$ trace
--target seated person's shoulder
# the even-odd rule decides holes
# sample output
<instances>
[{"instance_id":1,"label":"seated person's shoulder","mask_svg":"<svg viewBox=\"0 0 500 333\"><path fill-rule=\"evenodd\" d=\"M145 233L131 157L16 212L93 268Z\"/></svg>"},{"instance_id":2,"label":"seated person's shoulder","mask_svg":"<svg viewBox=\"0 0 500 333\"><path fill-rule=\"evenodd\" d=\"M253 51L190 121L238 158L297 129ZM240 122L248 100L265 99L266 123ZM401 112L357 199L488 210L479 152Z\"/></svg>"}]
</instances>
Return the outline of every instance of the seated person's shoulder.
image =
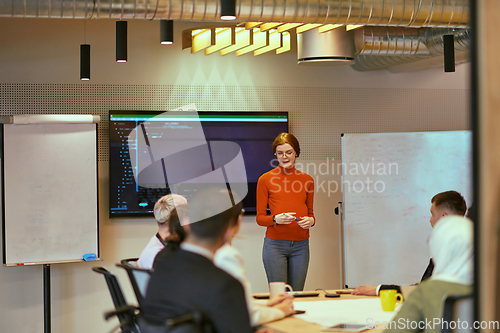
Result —
<instances>
[{"instance_id":1,"label":"seated person's shoulder","mask_svg":"<svg viewBox=\"0 0 500 333\"><path fill-rule=\"evenodd\" d=\"M234 277L225 271L214 265L204 267L204 271L195 278L198 279L199 283L205 286L209 286L210 292L215 294L219 296L225 295L229 297L236 297L235 293L240 293L244 298L244 290L242 284Z\"/></svg>"},{"instance_id":2,"label":"seated person's shoulder","mask_svg":"<svg viewBox=\"0 0 500 333\"><path fill-rule=\"evenodd\" d=\"M234 285L239 286L241 286L241 284L238 280L228 273L222 269L214 265L213 267L213 271L214 277L228 286Z\"/></svg>"},{"instance_id":3,"label":"seated person's shoulder","mask_svg":"<svg viewBox=\"0 0 500 333\"><path fill-rule=\"evenodd\" d=\"M165 247L160 251L159 251L154 260L153 264L153 268L156 268L158 264L162 262L167 258L174 252L177 250L174 250L168 246L166 247Z\"/></svg>"},{"instance_id":4,"label":"seated person's shoulder","mask_svg":"<svg viewBox=\"0 0 500 333\"><path fill-rule=\"evenodd\" d=\"M179 249L179 250L161 252L157 257L155 268L161 266L167 269L172 269L172 267L182 268L184 272L189 272L193 273L190 279L196 279L205 280L209 283L213 283L217 285L224 283L235 283L240 284L235 278L223 270L215 266L213 262L202 256L185 250Z\"/></svg>"}]
</instances>

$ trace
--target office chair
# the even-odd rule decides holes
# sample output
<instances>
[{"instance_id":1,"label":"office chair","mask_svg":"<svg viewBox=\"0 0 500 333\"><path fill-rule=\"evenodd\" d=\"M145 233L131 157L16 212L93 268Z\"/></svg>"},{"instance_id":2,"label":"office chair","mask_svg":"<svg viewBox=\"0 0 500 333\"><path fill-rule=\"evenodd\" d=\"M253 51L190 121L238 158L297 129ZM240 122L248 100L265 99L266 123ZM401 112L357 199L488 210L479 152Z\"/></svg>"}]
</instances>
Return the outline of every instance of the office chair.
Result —
<instances>
[{"instance_id":1,"label":"office chair","mask_svg":"<svg viewBox=\"0 0 500 333\"><path fill-rule=\"evenodd\" d=\"M153 270L140 268L136 266L136 262L139 258L133 258L129 259L123 259L120 264L115 265L126 270L128 276L136 297L139 307L141 307L143 302L148 284Z\"/></svg>"},{"instance_id":2,"label":"office chair","mask_svg":"<svg viewBox=\"0 0 500 333\"><path fill-rule=\"evenodd\" d=\"M140 317L138 321L138 325L142 333L214 333L213 328L209 320L203 316L200 312L195 311L195 312L190 313L166 320L165 325L158 325L150 323L144 318Z\"/></svg>"},{"instance_id":3,"label":"office chair","mask_svg":"<svg viewBox=\"0 0 500 333\"><path fill-rule=\"evenodd\" d=\"M468 295L450 296L445 296L442 320L443 318L443 323L441 333L458 333L473 332L473 294ZM461 326L457 327L458 320L460 320Z\"/></svg>"},{"instance_id":4,"label":"office chair","mask_svg":"<svg viewBox=\"0 0 500 333\"><path fill-rule=\"evenodd\" d=\"M118 318L121 330L122 333L140 333L136 323L136 314L137 308L127 304L125 297L115 275L111 273L103 267L93 267L92 270L103 275L107 284L113 303L115 307L115 311L112 311L105 314L105 319L107 320L116 315Z\"/></svg>"},{"instance_id":5,"label":"office chair","mask_svg":"<svg viewBox=\"0 0 500 333\"><path fill-rule=\"evenodd\" d=\"M157 325L150 323L143 317L141 313L136 317L136 321L142 333L212 333L213 329L209 320L204 317L200 312L193 312L166 320L165 325ZM139 308L142 309L144 299L149 281L153 270L140 268L137 265L138 258L122 259L120 263L115 266L125 269L128 275L139 305ZM125 307L122 311L126 311Z\"/></svg>"}]
</instances>

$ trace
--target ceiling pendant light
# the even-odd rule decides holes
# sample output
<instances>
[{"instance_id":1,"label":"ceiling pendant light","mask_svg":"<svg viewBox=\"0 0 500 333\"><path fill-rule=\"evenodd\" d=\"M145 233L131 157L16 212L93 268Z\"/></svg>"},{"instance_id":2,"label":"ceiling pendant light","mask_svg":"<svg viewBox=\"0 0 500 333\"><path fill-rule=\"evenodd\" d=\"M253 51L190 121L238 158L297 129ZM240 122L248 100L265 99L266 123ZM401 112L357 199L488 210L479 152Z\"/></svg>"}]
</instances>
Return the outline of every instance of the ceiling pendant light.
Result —
<instances>
[{"instance_id":1,"label":"ceiling pendant light","mask_svg":"<svg viewBox=\"0 0 500 333\"><path fill-rule=\"evenodd\" d=\"M117 21L116 24L116 61L119 62L126 62L127 60L127 21Z\"/></svg>"},{"instance_id":2,"label":"ceiling pendant light","mask_svg":"<svg viewBox=\"0 0 500 333\"><path fill-rule=\"evenodd\" d=\"M80 79L83 80L90 80L90 45L86 43L86 20L84 20L84 44L80 44Z\"/></svg>"},{"instance_id":3,"label":"ceiling pendant light","mask_svg":"<svg viewBox=\"0 0 500 333\"><path fill-rule=\"evenodd\" d=\"M220 15L221 20L235 20L236 18L236 1L234 0L221 0L221 17Z\"/></svg>"},{"instance_id":4,"label":"ceiling pendant light","mask_svg":"<svg viewBox=\"0 0 500 333\"><path fill-rule=\"evenodd\" d=\"M161 44L170 45L168 44L173 44L173 20L161 20L160 23L160 40Z\"/></svg>"},{"instance_id":5,"label":"ceiling pendant light","mask_svg":"<svg viewBox=\"0 0 500 333\"><path fill-rule=\"evenodd\" d=\"M88 44L81 44L80 47L80 79L83 80L90 80L90 45Z\"/></svg>"},{"instance_id":6,"label":"ceiling pendant light","mask_svg":"<svg viewBox=\"0 0 500 333\"><path fill-rule=\"evenodd\" d=\"M455 72L455 60L454 39L454 35L443 35L443 39L444 59L444 71L447 72Z\"/></svg>"}]
</instances>

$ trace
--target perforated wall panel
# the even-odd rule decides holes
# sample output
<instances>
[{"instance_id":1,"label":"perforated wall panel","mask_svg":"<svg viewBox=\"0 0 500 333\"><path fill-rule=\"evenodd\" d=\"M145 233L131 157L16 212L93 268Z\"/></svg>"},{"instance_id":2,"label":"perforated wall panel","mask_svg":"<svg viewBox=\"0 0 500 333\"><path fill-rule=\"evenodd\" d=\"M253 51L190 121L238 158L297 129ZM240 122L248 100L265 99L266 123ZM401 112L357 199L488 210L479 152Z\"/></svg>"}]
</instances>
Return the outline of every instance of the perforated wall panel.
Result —
<instances>
[{"instance_id":1,"label":"perforated wall panel","mask_svg":"<svg viewBox=\"0 0 500 333\"><path fill-rule=\"evenodd\" d=\"M333 159L340 161L341 157L340 137L341 133L433 131L446 130L460 130L469 129L469 90L435 89L431 90L421 89L325 88L226 86L123 85L89 84L0 84L0 115L27 114L90 114L102 116L98 129L99 161L108 161L108 110L167 110L193 103L202 111L288 111L290 118L290 131L297 136L301 144L302 158L306 160Z\"/></svg>"}]
</instances>

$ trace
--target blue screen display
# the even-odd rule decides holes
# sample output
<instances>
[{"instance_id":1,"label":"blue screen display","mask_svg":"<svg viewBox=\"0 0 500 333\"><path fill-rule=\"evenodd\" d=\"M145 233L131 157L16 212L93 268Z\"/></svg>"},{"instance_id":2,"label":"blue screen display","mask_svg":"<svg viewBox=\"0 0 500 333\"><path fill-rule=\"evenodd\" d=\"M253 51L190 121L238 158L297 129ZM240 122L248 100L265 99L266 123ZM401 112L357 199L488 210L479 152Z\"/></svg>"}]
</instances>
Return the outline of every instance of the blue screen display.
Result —
<instances>
[{"instance_id":1,"label":"blue screen display","mask_svg":"<svg viewBox=\"0 0 500 333\"><path fill-rule=\"evenodd\" d=\"M244 162L248 192L242 201L247 214L256 214L256 187L258 179L262 174L277 166L272 150L272 144L277 135L283 132L288 132L288 112L270 112L198 111L195 118L182 111L135 111L111 110L109 117L109 201L110 205L109 212L110 217L141 216L152 216L153 207L157 200L164 195L171 193L181 194L188 199L196 192L196 183L187 182L181 185L168 181L169 176L166 172L164 177L159 177L137 182L135 177L143 177L139 171L143 166L145 160L151 159L149 163L160 163L154 148L168 144L175 146L179 142L187 142L199 140L201 134L208 144L213 146L216 141L232 142L238 145ZM146 142L142 144L132 134L135 128L138 136L144 135ZM202 131L194 125L201 125ZM168 161L166 156L161 163ZM195 160L189 164L198 164Z\"/></svg>"}]
</instances>

